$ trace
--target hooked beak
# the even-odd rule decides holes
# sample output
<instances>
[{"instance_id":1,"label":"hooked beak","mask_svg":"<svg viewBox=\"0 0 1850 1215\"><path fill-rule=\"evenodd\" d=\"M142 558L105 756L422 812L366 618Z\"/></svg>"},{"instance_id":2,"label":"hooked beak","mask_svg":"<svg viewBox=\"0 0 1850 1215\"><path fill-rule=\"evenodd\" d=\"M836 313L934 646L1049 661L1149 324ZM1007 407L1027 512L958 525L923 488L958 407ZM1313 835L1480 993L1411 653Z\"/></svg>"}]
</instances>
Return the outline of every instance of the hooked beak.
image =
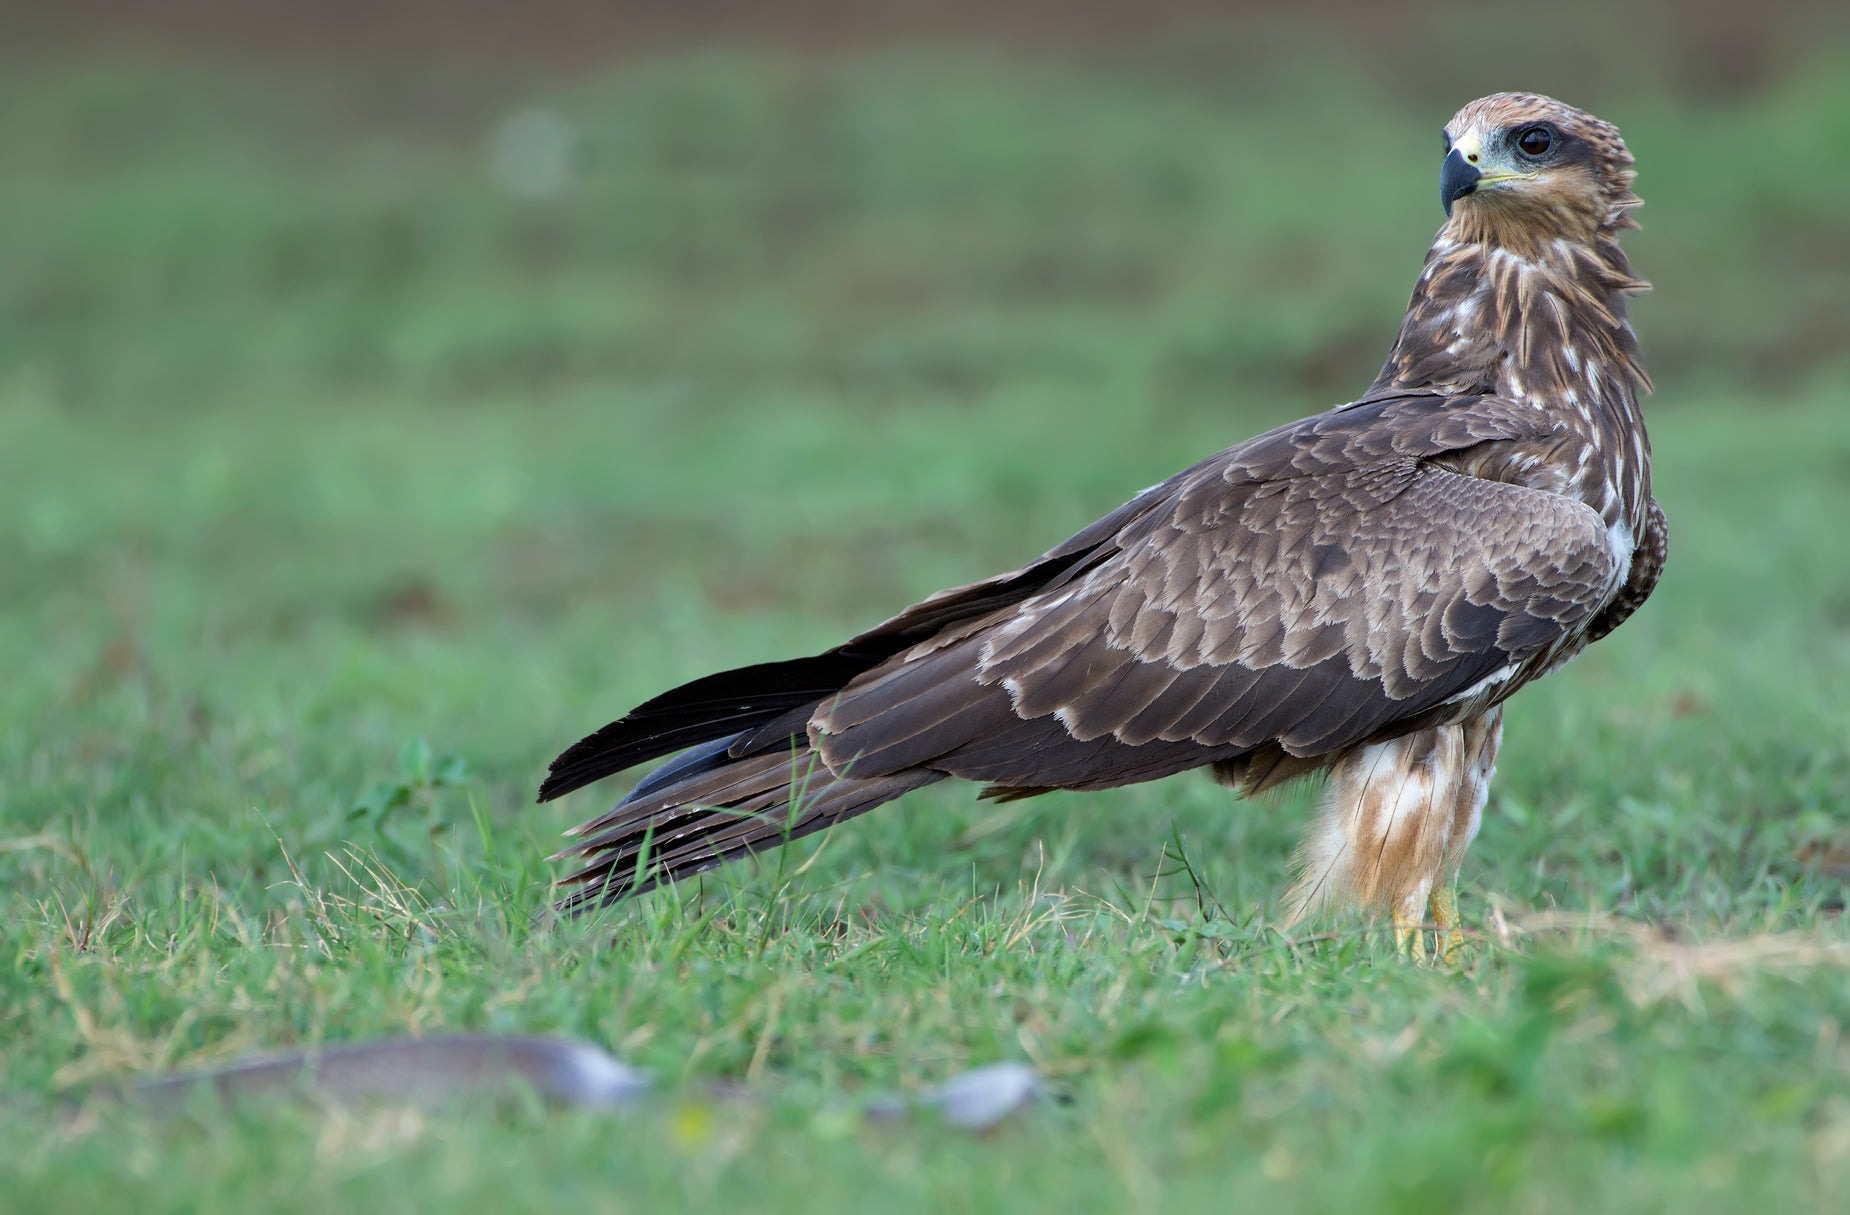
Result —
<instances>
[{"instance_id":1,"label":"hooked beak","mask_svg":"<svg viewBox=\"0 0 1850 1215\"><path fill-rule=\"evenodd\" d=\"M1444 159L1441 172L1440 193L1442 204L1449 218L1455 200L1475 192L1482 175L1481 171L1466 158L1465 149L1461 146L1454 146Z\"/></svg>"}]
</instances>

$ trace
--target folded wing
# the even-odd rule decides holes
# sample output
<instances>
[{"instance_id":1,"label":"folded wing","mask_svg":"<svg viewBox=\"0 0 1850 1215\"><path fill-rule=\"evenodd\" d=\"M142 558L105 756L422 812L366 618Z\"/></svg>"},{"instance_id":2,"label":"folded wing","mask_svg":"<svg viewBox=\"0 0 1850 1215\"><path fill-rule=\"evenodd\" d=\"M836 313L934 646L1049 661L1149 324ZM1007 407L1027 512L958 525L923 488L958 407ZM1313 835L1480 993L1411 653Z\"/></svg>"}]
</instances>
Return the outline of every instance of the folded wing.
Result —
<instances>
[{"instance_id":1,"label":"folded wing","mask_svg":"<svg viewBox=\"0 0 1850 1215\"><path fill-rule=\"evenodd\" d=\"M947 775L985 781L1008 793L1102 788L1266 756L1267 770L1308 771L1316 757L1427 724L1456 697L1508 693L1579 635L1616 593L1630 555L1616 552L1597 513L1560 494L1455 470L1497 467L1502 447L1556 441L1532 410L1497 399L1414 395L1368 400L1258 436L1154 487L1038 560L1004 576L940 593L824 655L713 675L658 697L562 754L541 793L546 799L645 759L693 747L582 831L579 905L639 890L814 831Z\"/></svg>"}]
</instances>

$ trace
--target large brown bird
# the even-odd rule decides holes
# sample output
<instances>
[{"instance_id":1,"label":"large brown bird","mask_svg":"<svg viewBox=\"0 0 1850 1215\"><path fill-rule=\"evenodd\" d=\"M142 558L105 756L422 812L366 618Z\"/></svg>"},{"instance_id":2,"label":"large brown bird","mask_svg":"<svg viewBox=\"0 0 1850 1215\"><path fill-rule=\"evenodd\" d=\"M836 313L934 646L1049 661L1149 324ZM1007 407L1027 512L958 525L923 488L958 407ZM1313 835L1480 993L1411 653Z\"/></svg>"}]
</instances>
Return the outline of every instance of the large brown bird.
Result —
<instances>
[{"instance_id":1,"label":"large brown bird","mask_svg":"<svg viewBox=\"0 0 1850 1215\"><path fill-rule=\"evenodd\" d=\"M1423 954L1425 922L1455 942L1452 877L1478 829L1501 736L1502 702L1621 624L1650 594L1666 559L1666 522L1650 492L1650 452L1637 395L1650 387L1626 315L1625 294L1642 290L1617 242L1633 222L1632 159L1613 126L1547 97L1507 92L1469 103L1447 124L1440 187L1447 218L1428 253L1394 346L1374 383L1357 401L1252 438L1175 475L1017 571L939 593L827 653L710 675L656 697L561 754L539 792L545 801L643 761L678 751L610 811L579 828L567 911L612 901L817 831L950 775L988 783L985 797L1105 789L1202 767L1249 794L1315 771L1327 772L1331 791L1301 850L1289 920L1336 900L1391 912L1401 946Z\"/></svg>"}]
</instances>

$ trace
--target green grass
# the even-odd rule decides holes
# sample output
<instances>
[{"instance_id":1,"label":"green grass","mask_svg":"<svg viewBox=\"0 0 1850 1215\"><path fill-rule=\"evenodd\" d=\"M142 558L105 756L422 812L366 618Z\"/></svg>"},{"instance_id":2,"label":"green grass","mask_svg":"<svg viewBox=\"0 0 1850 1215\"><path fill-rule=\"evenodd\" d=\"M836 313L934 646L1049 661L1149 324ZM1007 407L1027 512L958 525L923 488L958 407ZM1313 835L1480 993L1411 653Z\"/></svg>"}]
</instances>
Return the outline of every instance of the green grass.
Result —
<instances>
[{"instance_id":1,"label":"green grass","mask_svg":"<svg viewBox=\"0 0 1850 1215\"><path fill-rule=\"evenodd\" d=\"M1850 401L1842 356L1850 307L1850 71L1830 58L1770 93L1694 113L1646 93L1588 100L1626 128L1649 203L1633 259L1659 289L1635 309L1661 388L1650 407L1673 557L1657 597L1622 632L1512 705L1500 778L1460 893L1478 941L1458 968L1409 967L1364 923L1293 944L1268 926L1311 793L1244 805L1200 778L998 807L939 786L797 848L581 924L535 929L557 837L616 790L532 806L535 780L557 749L662 688L719 667L821 649L927 592L1020 562L1189 460L1361 389L1384 352L1432 228L1440 121L1358 75L1318 97L940 55L804 63L757 57L657 59L532 96L578 126L577 176L560 196L529 202L494 187L480 150L508 92L456 90L447 121L383 120L333 84L251 73L36 67L0 89L0 938L0 1207L23 1210L665 1208L1622 1210L1829 1207L1850 1194L1850 943L1840 925L1850 858ZM71 1125L57 1111L95 1085L304 1044L468 1028L568 1034L601 1043L664 1081L659 1117L537 1111L240 1115L159 1127L103 1105ZM1072 1100L978 1139L931 1127L859 1127L856 1104L1009 1056L1034 1060ZM417 739L467 766L461 785L403 782L398 758ZM381 781L414 796L380 824L348 809ZM749 1081L762 1101L706 1105L708 1081Z\"/></svg>"}]
</instances>

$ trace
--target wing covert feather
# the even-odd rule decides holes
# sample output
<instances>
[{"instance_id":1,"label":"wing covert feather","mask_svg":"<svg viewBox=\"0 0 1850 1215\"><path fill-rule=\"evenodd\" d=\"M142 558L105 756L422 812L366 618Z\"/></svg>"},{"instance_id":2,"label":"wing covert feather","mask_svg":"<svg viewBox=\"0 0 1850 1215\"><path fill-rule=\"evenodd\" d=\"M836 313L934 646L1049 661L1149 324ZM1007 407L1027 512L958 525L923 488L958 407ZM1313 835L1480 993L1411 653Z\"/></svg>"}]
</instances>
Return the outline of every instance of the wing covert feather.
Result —
<instances>
[{"instance_id":1,"label":"wing covert feather","mask_svg":"<svg viewBox=\"0 0 1850 1215\"><path fill-rule=\"evenodd\" d=\"M1368 402L1259 436L1152 489L1109 518L1117 530L1087 529L1088 553L1049 587L993 613L920 661L894 661L858 677L811 718L811 737L831 767L877 776L902 761L1012 786L1096 787L1233 758L1274 743L1292 756L1311 756L1375 736L1498 673L1529 663L1587 624L1613 597L1625 573L1596 511L1561 494L1454 472L1431 458L1486 443L1538 437L1535 414L1490 397L1463 403L1422 396ZM924 732L906 720L914 703L934 724Z\"/></svg>"}]
</instances>

